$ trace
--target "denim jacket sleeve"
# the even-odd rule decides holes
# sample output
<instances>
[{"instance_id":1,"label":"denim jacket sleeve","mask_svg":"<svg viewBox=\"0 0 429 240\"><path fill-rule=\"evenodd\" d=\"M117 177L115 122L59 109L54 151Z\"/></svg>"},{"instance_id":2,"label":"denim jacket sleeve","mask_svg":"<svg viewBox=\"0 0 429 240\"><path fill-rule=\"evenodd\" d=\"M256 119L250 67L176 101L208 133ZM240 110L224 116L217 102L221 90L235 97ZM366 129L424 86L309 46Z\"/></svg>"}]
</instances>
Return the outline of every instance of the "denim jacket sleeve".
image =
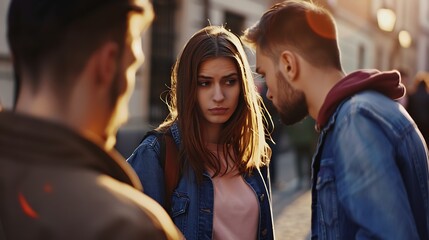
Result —
<instances>
[{"instance_id":1,"label":"denim jacket sleeve","mask_svg":"<svg viewBox=\"0 0 429 240\"><path fill-rule=\"evenodd\" d=\"M164 184L164 171L161 165L159 160L160 154L160 145L155 135L151 135L146 138L143 141L134 151L127 161L133 168L136 172L142 184L144 193L146 194L155 200L164 207L164 197L165 193Z\"/></svg>"},{"instance_id":2,"label":"denim jacket sleeve","mask_svg":"<svg viewBox=\"0 0 429 240\"><path fill-rule=\"evenodd\" d=\"M335 142L333 148L335 179L340 206L344 208L346 215L355 222L359 229L356 235L356 239L418 239L415 225L406 192L394 155L396 144L401 144L400 137L394 136L386 125L390 124L375 112L368 109L355 106L351 109L348 109L338 121L334 130L333 138Z\"/></svg>"}]
</instances>

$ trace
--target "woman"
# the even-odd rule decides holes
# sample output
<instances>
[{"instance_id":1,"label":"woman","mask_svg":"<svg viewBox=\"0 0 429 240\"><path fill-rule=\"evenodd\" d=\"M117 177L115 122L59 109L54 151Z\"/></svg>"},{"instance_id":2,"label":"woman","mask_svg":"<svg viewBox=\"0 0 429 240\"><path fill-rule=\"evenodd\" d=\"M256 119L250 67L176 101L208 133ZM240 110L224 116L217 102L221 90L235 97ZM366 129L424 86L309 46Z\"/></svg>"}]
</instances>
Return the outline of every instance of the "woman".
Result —
<instances>
[{"instance_id":1,"label":"woman","mask_svg":"<svg viewBox=\"0 0 429 240\"><path fill-rule=\"evenodd\" d=\"M179 150L180 179L171 197L171 209L167 209L175 223L188 240L197 239L274 239L271 203L271 195L267 167L271 151L265 141L263 112L265 108L253 82L252 73L240 40L233 34L222 27L210 26L197 32L188 42L176 61L171 78L171 89L168 104L170 111L169 117L156 129L160 132L170 132ZM166 207L164 182L165 178L163 167L160 163L160 140L153 134L144 139L128 160L136 171L143 185L145 193Z\"/></svg>"}]
</instances>

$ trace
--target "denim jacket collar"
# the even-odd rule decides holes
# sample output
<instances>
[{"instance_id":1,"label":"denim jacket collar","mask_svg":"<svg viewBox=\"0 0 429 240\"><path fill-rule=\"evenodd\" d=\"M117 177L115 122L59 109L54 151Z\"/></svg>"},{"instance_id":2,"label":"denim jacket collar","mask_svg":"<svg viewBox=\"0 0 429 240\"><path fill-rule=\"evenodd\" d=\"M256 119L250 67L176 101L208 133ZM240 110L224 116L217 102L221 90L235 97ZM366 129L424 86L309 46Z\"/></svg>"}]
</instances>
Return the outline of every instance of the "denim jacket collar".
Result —
<instances>
[{"instance_id":1,"label":"denim jacket collar","mask_svg":"<svg viewBox=\"0 0 429 240\"><path fill-rule=\"evenodd\" d=\"M350 98L346 98L348 99L343 100L338 106L335 111L331 116L325 125L320 127L320 128L316 123L315 128L318 133L325 133L329 131L334 125L339 111L344 103L345 102Z\"/></svg>"}]
</instances>

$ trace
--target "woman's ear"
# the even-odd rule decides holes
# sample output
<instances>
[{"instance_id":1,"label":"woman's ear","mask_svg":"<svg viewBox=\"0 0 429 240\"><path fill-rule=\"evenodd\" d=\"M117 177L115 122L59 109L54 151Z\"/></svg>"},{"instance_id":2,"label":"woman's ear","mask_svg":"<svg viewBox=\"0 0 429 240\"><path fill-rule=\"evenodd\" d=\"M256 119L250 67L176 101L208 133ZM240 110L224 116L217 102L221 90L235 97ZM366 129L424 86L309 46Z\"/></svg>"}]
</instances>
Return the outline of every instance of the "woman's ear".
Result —
<instances>
[{"instance_id":1,"label":"woman's ear","mask_svg":"<svg viewBox=\"0 0 429 240\"><path fill-rule=\"evenodd\" d=\"M284 75L285 76L286 76L288 80L293 81L295 80L298 72L298 64L297 59L295 54L288 50L284 51L280 54L279 66L280 64L280 69Z\"/></svg>"}]
</instances>

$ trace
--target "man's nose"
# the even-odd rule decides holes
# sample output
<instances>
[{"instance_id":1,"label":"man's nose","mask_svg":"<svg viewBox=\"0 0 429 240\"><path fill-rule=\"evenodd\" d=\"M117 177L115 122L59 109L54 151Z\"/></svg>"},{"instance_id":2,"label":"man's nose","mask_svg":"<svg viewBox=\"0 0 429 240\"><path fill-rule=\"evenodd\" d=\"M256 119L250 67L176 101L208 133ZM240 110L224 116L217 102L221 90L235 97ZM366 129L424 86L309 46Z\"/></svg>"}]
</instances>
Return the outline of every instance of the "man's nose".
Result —
<instances>
[{"instance_id":1,"label":"man's nose","mask_svg":"<svg viewBox=\"0 0 429 240\"><path fill-rule=\"evenodd\" d=\"M268 98L271 102L272 101L273 97L268 87L266 94L267 100Z\"/></svg>"}]
</instances>

